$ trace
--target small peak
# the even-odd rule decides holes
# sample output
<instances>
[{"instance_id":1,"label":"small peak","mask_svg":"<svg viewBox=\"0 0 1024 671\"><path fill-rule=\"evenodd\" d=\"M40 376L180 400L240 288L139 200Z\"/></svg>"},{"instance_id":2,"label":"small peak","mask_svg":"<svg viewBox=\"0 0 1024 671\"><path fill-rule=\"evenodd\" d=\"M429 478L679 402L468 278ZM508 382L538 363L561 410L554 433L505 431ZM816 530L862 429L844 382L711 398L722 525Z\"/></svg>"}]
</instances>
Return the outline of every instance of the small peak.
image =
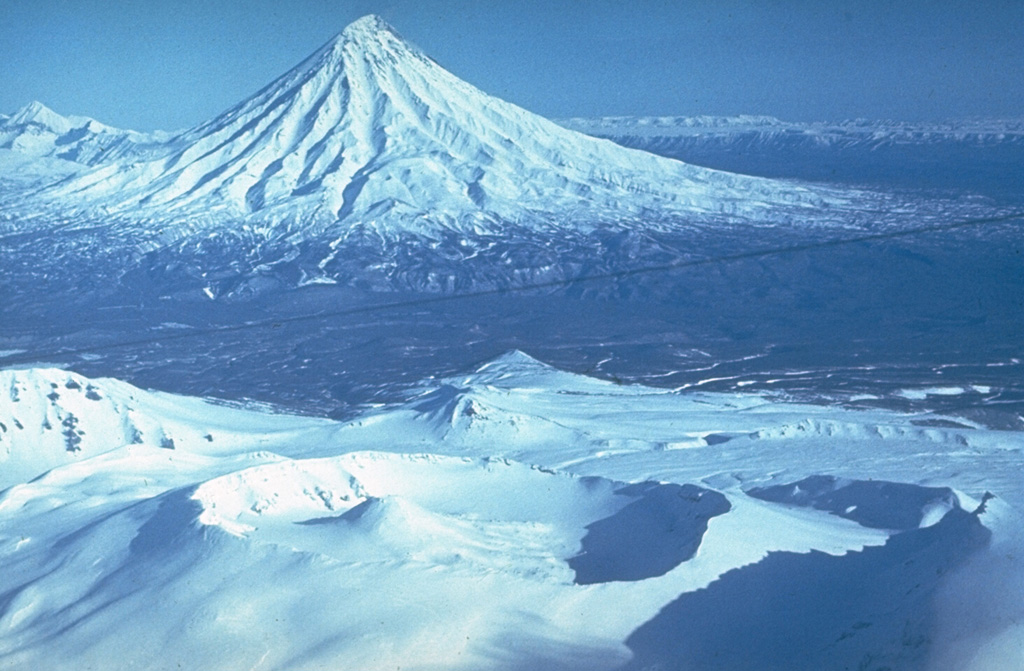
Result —
<instances>
[{"instance_id":1,"label":"small peak","mask_svg":"<svg viewBox=\"0 0 1024 671\"><path fill-rule=\"evenodd\" d=\"M477 368L475 376L483 374L497 374L502 375L519 374L554 371L554 368L540 361L517 349L513 349L485 363Z\"/></svg>"},{"instance_id":2,"label":"small peak","mask_svg":"<svg viewBox=\"0 0 1024 671\"><path fill-rule=\"evenodd\" d=\"M497 364L506 365L535 367L539 366L547 368L549 366L522 351L518 349L513 349L506 352L484 365L493 365Z\"/></svg>"},{"instance_id":3,"label":"small peak","mask_svg":"<svg viewBox=\"0 0 1024 671\"><path fill-rule=\"evenodd\" d=\"M38 124L58 133L64 133L71 129L72 121L64 117L37 101L33 101L19 110L7 121L7 125L19 125L32 123Z\"/></svg>"},{"instance_id":4,"label":"small peak","mask_svg":"<svg viewBox=\"0 0 1024 671\"><path fill-rule=\"evenodd\" d=\"M31 121L44 119L48 117L60 116L40 102L36 101L32 101L20 109L12 116L12 120L23 122L27 122Z\"/></svg>"}]
</instances>

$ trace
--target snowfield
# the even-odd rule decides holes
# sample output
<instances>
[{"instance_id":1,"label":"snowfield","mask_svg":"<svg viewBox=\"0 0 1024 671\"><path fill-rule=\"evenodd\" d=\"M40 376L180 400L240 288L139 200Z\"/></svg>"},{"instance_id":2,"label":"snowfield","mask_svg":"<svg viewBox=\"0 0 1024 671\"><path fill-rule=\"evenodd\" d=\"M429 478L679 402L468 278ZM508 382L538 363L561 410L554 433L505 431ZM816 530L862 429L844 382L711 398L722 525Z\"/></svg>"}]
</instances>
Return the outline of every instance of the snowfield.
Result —
<instances>
[{"instance_id":1,"label":"snowfield","mask_svg":"<svg viewBox=\"0 0 1024 671\"><path fill-rule=\"evenodd\" d=\"M0 662L7 668L295 669L300 668L876 668L995 669L1021 659L1020 599L1023 437L978 426L920 427L921 416L808 405L765 396L670 391L617 384L558 371L515 351L463 376L428 382L407 401L373 409L345 423L271 413L136 389L114 380L90 380L64 371L31 369L3 371L2 453L6 488L0 495L2 628ZM91 402L97 407L73 430L82 441L69 444L65 419Z\"/></svg>"}]
</instances>

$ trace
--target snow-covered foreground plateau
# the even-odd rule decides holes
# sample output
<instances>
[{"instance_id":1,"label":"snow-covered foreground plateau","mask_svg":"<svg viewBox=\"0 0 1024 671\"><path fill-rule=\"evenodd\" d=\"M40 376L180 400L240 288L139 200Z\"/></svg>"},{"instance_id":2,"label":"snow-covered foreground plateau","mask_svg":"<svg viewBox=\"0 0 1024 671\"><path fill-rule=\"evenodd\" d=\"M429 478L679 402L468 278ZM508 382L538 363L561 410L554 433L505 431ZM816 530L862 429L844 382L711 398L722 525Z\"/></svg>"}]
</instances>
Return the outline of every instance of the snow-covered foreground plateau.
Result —
<instances>
[{"instance_id":1,"label":"snow-covered foreground plateau","mask_svg":"<svg viewBox=\"0 0 1024 671\"><path fill-rule=\"evenodd\" d=\"M0 669L642 669L1010 669L1024 664L1021 594L1024 434L993 430L954 416L811 405L762 394L678 392L614 383L562 372L515 350L464 375L425 382L402 401L367 410L346 422L276 414L266 407L233 406L155 392L55 369L7 369L0 374Z\"/></svg>"}]
</instances>

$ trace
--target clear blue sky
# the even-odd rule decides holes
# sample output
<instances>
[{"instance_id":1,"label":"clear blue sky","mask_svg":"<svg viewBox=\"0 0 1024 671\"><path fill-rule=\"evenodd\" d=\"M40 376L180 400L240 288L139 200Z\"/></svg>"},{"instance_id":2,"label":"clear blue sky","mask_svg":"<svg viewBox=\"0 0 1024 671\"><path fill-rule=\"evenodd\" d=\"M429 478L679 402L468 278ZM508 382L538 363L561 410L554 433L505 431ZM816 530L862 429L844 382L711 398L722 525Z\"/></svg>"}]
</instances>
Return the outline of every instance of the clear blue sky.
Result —
<instances>
[{"instance_id":1,"label":"clear blue sky","mask_svg":"<svg viewBox=\"0 0 1024 671\"><path fill-rule=\"evenodd\" d=\"M308 55L359 16L376 12L456 75L495 95L550 117L616 115L770 114L788 120L832 120L858 117L912 120L1024 115L1024 0L908 0L831 2L827 0L639 0L613 2L602 0L380 0L0 0L0 112L8 114L35 99L62 113L88 115L112 125L142 130L182 128L201 122L246 97Z\"/></svg>"}]
</instances>

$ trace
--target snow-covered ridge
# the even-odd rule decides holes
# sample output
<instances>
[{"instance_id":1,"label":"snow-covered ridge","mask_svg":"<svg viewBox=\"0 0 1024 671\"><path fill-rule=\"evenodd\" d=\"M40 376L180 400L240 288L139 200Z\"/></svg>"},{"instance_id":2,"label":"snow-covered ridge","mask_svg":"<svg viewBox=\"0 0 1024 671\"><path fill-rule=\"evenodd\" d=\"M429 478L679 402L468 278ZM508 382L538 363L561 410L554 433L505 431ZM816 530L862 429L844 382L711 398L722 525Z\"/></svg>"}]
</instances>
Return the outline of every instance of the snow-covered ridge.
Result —
<instances>
[{"instance_id":1,"label":"snow-covered ridge","mask_svg":"<svg viewBox=\"0 0 1024 671\"><path fill-rule=\"evenodd\" d=\"M37 158L56 158L88 166L145 156L155 151L162 151L172 137L171 133L159 132L149 134L115 128L88 117L78 116L62 116L37 101L33 101L9 117L0 119L0 149L6 149Z\"/></svg>"},{"instance_id":2,"label":"snow-covered ridge","mask_svg":"<svg viewBox=\"0 0 1024 671\"><path fill-rule=\"evenodd\" d=\"M288 426L294 429L315 425L321 422L285 416L267 420L267 414L217 405L203 400L141 390L127 383L113 379L90 379L69 371L44 368L0 370L0 489L15 483L24 482L52 469L81 462L119 448L133 446L200 453L231 453L270 426L275 433Z\"/></svg>"},{"instance_id":3,"label":"snow-covered ridge","mask_svg":"<svg viewBox=\"0 0 1024 671\"><path fill-rule=\"evenodd\" d=\"M77 116L69 117L61 116L38 101L32 101L4 121L5 126L26 126L33 125L60 134L64 134L77 127L85 128L93 132L109 131L120 132L104 125L90 118Z\"/></svg>"}]
</instances>

